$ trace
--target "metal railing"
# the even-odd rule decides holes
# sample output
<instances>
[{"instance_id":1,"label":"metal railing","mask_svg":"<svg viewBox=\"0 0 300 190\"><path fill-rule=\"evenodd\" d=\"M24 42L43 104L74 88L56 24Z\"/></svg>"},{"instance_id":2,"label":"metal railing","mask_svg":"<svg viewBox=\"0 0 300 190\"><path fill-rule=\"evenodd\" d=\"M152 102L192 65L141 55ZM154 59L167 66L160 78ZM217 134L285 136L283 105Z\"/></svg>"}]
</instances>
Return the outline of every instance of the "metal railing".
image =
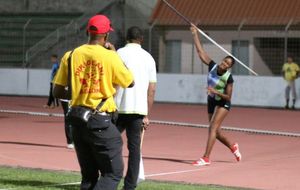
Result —
<instances>
[{"instance_id":1,"label":"metal railing","mask_svg":"<svg viewBox=\"0 0 300 190\"><path fill-rule=\"evenodd\" d=\"M30 61L32 59L36 56L40 54L41 52L45 51L51 47L58 43L61 38L65 38L71 35L78 33L78 32L87 22L90 17L95 14L104 10L109 6L116 2L116 0L107 0L101 2L101 6L99 7L95 6L88 11L90 12L87 12L77 19L72 21L66 25L59 28L31 47L26 51L25 56L25 60L23 63L23 67L30 67L31 64Z\"/></svg>"},{"instance_id":2,"label":"metal railing","mask_svg":"<svg viewBox=\"0 0 300 190\"><path fill-rule=\"evenodd\" d=\"M45 51L54 45L59 42L59 39L68 35L76 34L78 27L76 23L74 23L74 20L71 20L68 24L57 29L53 32L48 35L48 36L41 40L33 46L28 49L25 54L25 60L23 63L23 67L30 66L30 63L28 66L28 64L32 58L40 53L40 52Z\"/></svg>"},{"instance_id":3,"label":"metal railing","mask_svg":"<svg viewBox=\"0 0 300 190\"><path fill-rule=\"evenodd\" d=\"M23 40L22 46L22 50L23 54L22 52L23 56L23 66L25 63L25 58L24 60L25 56L26 52L25 54L26 39L26 29L29 24L30 23L32 19L28 19L26 23L24 24L23 29L23 38L22 36Z\"/></svg>"}]
</instances>

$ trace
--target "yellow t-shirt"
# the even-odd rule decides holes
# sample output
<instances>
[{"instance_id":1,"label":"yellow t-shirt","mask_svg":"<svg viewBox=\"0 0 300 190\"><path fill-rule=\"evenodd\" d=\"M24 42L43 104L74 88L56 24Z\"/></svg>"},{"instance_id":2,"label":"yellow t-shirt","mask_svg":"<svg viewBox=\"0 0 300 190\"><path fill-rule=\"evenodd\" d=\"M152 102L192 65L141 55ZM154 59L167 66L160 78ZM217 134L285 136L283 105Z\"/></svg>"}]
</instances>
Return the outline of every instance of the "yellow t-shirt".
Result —
<instances>
[{"instance_id":1,"label":"yellow t-shirt","mask_svg":"<svg viewBox=\"0 0 300 190\"><path fill-rule=\"evenodd\" d=\"M284 63L282 70L284 73L284 79L287 81L292 81L296 79L297 77L297 75L299 71L299 67L296 63L292 62L294 63Z\"/></svg>"},{"instance_id":2,"label":"yellow t-shirt","mask_svg":"<svg viewBox=\"0 0 300 190\"><path fill-rule=\"evenodd\" d=\"M101 111L112 112L116 110L116 106L113 97L116 91L113 85L118 85L124 88L128 87L133 82L133 75L125 66L115 51L108 50L99 45L93 45L85 44L75 49L72 54L71 59L71 65L72 75L71 79L72 89L72 93L71 106L78 105L89 107L95 109L100 102L107 97L105 104L101 107ZM53 83L64 86L68 86L68 58L70 54L69 50L63 57L61 61L60 67L53 81Z\"/></svg>"}]
</instances>

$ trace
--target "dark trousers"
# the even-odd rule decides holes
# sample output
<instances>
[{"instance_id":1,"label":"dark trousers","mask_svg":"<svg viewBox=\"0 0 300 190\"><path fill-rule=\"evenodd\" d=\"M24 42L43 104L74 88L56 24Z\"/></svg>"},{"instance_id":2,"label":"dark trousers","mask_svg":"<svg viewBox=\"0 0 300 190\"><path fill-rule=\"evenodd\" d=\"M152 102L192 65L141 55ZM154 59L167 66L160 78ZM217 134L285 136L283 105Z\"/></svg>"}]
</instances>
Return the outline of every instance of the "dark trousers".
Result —
<instances>
[{"instance_id":1,"label":"dark trousers","mask_svg":"<svg viewBox=\"0 0 300 190\"><path fill-rule=\"evenodd\" d=\"M52 90L53 89L53 85L54 84L50 83L50 86L48 100L47 105L50 106L53 104L55 106L59 106L59 102L57 98L54 98Z\"/></svg>"},{"instance_id":2,"label":"dark trousers","mask_svg":"<svg viewBox=\"0 0 300 190\"><path fill-rule=\"evenodd\" d=\"M67 111L68 113L69 103L65 101L60 101L63 109L64 115L64 123L65 133L67 144L72 144L73 142L72 130L72 126L69 121L70 120L66 117Z\"/></svg>"},{"instance_id":3,"label":"dark trousers","mask_svg":"<svg viewBox=\"0 0 300 190\"><path fill-rule=\"evenodd\" d=\"M76 152L79 163L81 170L82 178L80 190L117 190L118 185L123 175L123 169L122 146L123 144L121 136L118 130L114 124L109 120L109 126L104 129L93 129L87 128L86 124L75 123L71 122L73 129L73 138ZM95 123L90 123L90 126L97 125L96 121ZM99 179L99 172L100 171L101 176ZM105 120L106 123L108 120Z\"/></svg>"},{"instance_id":4,"label":"dark trousers","mask_svg":"<svg viewBox=\"0 0 300 190\"><path fill-rule=\"evenodd\" d=\"M137 180L139 172L139 168L141 152L140 150L141 138L141 133L143 121L143 115L133 114L120 114L118 115L117 126L118 128L121 133L125 130L126 130L127 142L127 147L129 151L128 163L128 167L124 182L124 186L125 190L133 190L136 188L137 184Z\"/></svg>"}]
</instances>

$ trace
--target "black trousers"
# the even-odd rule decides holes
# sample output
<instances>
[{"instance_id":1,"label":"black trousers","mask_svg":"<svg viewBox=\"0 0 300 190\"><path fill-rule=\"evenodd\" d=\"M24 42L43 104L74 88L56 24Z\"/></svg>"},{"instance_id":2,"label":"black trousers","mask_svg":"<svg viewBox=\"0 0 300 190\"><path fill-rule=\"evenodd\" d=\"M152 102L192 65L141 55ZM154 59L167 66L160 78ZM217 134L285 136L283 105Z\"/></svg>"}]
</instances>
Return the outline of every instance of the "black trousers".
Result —
<instances>
[{"instance_id":1,"label":"black trousers","mask_svg":"<svg viewBox=\"0 0 300 190\"><path fill-rule=\"evenodd\" d=\"M118 130L115 125L111 122L110 118L104 121L100 121L105 118L95 115L89 119L89 129L86 124L80 123L75 123L71 122L73 129L73 138L76 152L79 163L81 170L82 178L80 190L117 190L118 185L123 175L123 167L124 169L122 154L122 146L123 144L121 136ZM102 123L106 123L106 127L101 129L100 130ZM99 171L101 175L99 179L99 177Z\"/></svg>"},{"instance_id":2,"label":"black trousers","mask_svg":"<svg viewBox=\"0 0 300 190\"><path fill-rule=\"evenodd\" d=\"M59 106L59 102L57 98L54 98L52 90L53 88L53 84L51 81L50 86L49 93L47 105L50 106L53 104L55 106Z\"/></svg>"},{"instance_id":3,"label":"black trousers","mask_svg":"<svg viewBox=\"0 0 300 190\"><path fill-rule=\"evenodd\" d=\"M69 103L65 101L60 101L63 109L64 115L64 123L65 133L67 144L72 144L73 142L72 129L72 125L71 125L69 120L66 116L67 111L68 113Z\"/></svg>"},{"instance_id":4,"label":"black trousers","mask_svg":"<svg viewBox=\"0 0 300 190\"><path fill-rule=\"evenodd\" d=\"M118 115L117 126L118 128L121 133L125 130L126 130L127 142L127 147L129 151L128 163L128 167L125 178L124 183L124 188L127 190L133 190L136 188L137 184L137 180L139 172L139 168L141 152L140 150L141 138L141 133L144 115L132 114L120 114Z\"/></svg>"}]
</instances>

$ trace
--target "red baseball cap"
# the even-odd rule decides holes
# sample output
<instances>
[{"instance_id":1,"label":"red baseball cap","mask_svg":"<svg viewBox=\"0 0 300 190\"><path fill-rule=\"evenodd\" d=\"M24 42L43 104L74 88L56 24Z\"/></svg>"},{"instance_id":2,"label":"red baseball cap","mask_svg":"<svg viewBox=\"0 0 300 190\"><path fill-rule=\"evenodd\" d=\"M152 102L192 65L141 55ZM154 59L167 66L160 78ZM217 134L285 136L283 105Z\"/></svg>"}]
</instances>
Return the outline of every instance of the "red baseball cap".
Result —
<instances>
[{"instance_id":1,"label":"red baseball cap","mask_svg":"<svg viewBox=\"0 0 300 190\"><path fill-rule=\"evenodd\" d=\"M112 27L111 28L111 23L109 19L104 15L96 15L92 17L91 17L88 23L87 30L87 32L94 34L103 34L107 33L111 31L114 31ZM95 27L94 29L92 28Z\"/></svg>"}]
</instances>

